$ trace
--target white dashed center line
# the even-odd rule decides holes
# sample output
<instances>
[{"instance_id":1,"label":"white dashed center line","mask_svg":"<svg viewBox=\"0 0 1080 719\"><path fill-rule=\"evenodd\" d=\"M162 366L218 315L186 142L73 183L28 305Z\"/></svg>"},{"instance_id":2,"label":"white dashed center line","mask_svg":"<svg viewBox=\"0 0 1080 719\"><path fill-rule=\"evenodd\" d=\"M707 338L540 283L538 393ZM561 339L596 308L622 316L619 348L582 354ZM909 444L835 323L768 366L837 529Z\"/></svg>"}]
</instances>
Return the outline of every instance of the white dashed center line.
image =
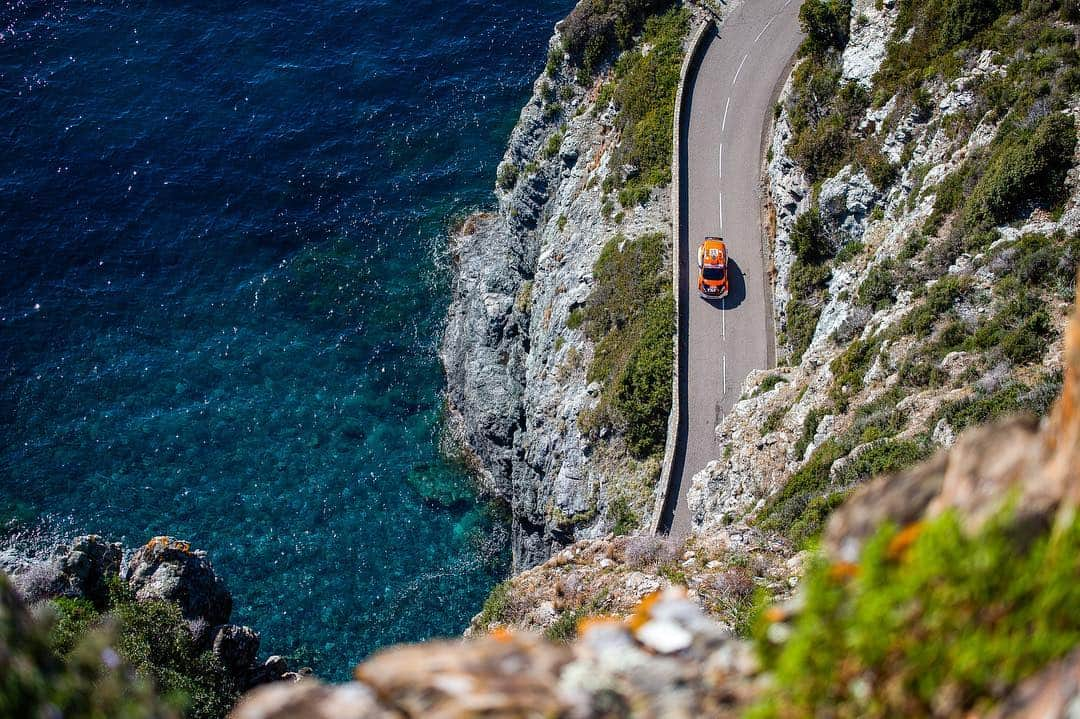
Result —
<instances>
[{"instance_id":1,"label":"white dashed center line","mask_svg":"<svg viewBox=\"0 0 1080 719\"><path fill-rule=\"evenodd\" d=\"M738 68L733 80L732 85L736 84L739 76L744 65L748 58L748 54L746 54L742 60Z\"/></svg>"},{"instance_id":2,"label":"white dashed center line","mask_svg":"<svg viewBox=\"0 0 1080 719\"><path fill-rule=\"evenodd\" d=\"M723 178L723 143L719 147L719 154L718 169L719 179L722 180Z\"/></svg>"},{"instance_id":3,"label":"white dashed center line","mask_svg":"<svg viewBox=\"0 0 1080 719\"><path fill-rule=\"evenodd\" d=\"M759 41L775 20L777 16L774 16L765 26L759 33L755 39L755 45Z\"/></svg>"},{"instance_id":4,"label":"white dashed center line","mask_svg":"<svg viewBox=\"0 0 1080 719\"><path fill-rule=\"evenodd\" d=\"M726 101L725 110L723 116L721 132L723 133L726 129L726 123L731 102L731 98L729 96Z\"/></svg>"}]
</instances>

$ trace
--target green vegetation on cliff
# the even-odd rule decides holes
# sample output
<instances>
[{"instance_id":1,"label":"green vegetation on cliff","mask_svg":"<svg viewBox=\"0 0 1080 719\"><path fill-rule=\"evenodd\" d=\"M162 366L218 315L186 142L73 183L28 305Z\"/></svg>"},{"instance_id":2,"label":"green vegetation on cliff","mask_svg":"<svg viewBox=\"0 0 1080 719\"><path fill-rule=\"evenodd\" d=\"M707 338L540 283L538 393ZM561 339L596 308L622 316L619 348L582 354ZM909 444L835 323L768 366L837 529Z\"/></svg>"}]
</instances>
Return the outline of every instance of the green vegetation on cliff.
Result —
<instances>
[{"instance_id":1,"label":"green vegetation on cliff","mask_svg":"<svg viewBox=\"0 0 1080 719\"><path fill-rule=\"evenodd\" d=\"M162 601L136 601L127 585L114 576L111 581L108 602L101 608L85 599L59 598L45 602L32 618L12 592L8 579L0 572L0 716L52 716L55 710L65 717L90 719L182 716L194 719L216 719L226 716L240 693L230 676L196 634L197 630L204 637L211 628L186 621L177 605Z\"/></svg>"},{"instance_id":2,"label":"green vegetation on cliff","mask_svg":"<svg viewBox=\"0 0 1080 719\"><path fill-rule=\"evenodd\" d=\"M175 704L163 702L155 693L152 682L143 674L134 671L114 649L116 642L115 625L97 622L98 614L89 604L62 602L54 606L55 612L43 611L39 617L32 616L16 597L6 576L0 573L0 717L41 717L62 716L68 719L139 719L176 717Z\"/></svg>"},{"instance_id":3,"label":"green vegetation on cliff","mask_svg":"<svg viewBox=\"0 0 1080 719\"><path fill-rule=\"evenodd\" d=\"M805 605L790 626L791 636L777 646L780 625L767 622L768 612L759 624L758 645L767 668L776 674L769 697L749 714L754 717L830 716L839 718L903 716L963 716L982 713L1020 681L1080 644L1080 615L1074 610L1080 603L1080 522L1074 522L1060 531L1018 541L1017 526L1001 518L973 537L963 531L955 517L949 515L899 532L895 527L884 526L867 546L857 567L830 565L820 560L811 567L804 581Z\"/></svg>"},{"instance_id":4,"label":"green vegetation on cliff","mask_svg":"<svg viewBox=\"0 0 1080 719\"><path fill-rule=\"evenodd\" d=\"M672 395L674 312L666 235L652 232L629 241L621 235L614 236L603 249L594 269L595 285L586 303L577 316L586 335L597 344L588 375L589 381L599 381L603 387L599 403L594 410L582 414L579 421L584 431L598 431L603 427L614 429L625 436L629 450L636 458L643 458L663 450Z\"/></svg>"}]
</instances>

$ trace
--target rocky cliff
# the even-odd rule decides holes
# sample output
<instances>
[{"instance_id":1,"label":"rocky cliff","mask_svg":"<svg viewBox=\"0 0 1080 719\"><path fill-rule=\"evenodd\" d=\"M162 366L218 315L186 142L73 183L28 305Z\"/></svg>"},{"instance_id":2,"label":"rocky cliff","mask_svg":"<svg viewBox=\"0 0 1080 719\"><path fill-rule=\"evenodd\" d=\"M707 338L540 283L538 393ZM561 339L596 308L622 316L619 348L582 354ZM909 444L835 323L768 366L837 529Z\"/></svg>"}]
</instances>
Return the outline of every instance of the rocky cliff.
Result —
<instances>
[{"instance_id":1,"label":"rocky cliff","mask_svg":"<svg viewBox=\"0 0 1080 719\"><path fill-rule=\"evenodd\" d=\"M656 259L660 268L670 267L670 194L665 177L657 183L639 181L646 169L630 163L613 91L620 81L611 51L590 71L583 69L586 59L574 58L566 24L589 24L597 34L619 9L601 12L585 1L557 29L550 42L548 67L536 82L510 139L496 185L497 210L470 216L453 242L454 276L452 300L441 353L447 375L449 405L455 430L488 492L510 503L515 567L530 567L574 540L603 535L622 519L646 525L659 468L658 456L631 458L624 436L606 426L589 427L584 417L600 403L604 384L592 370L597 344L582 325L582 313L597 285L594 268L606 246L620 252L639 238L661 235L664 257ZM681 42L704 11L696 10L677 17ZM639 39L625 50L640 57L649 52L649 43ZM629 197L619 190L636 178L638 191ZM665 8L669 3L641 2L624 5ZM667 154L670 158L670 129L661 123L659 133L668 133ZM681 55L674 57L676 76Z\"/></svg>"}]
</instances>

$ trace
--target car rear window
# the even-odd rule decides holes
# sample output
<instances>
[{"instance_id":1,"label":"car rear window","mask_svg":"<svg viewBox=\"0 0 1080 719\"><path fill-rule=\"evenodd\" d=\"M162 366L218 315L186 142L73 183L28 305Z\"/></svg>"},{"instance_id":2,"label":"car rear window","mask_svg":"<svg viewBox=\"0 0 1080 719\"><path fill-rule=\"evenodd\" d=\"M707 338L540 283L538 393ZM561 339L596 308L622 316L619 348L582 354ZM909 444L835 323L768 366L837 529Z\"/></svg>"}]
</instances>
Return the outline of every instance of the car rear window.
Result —
<instances>
[{"instance_id":1,"label":"car rear window","mask_svg":"<svg viewBox=\"0 0 1080 719\"><path fill-rule=\"evenodd\" d=\"M721 268L704 267L702 273L705 280L720 280L724 278L727 270Z\"/></svg>"}]
</instances>

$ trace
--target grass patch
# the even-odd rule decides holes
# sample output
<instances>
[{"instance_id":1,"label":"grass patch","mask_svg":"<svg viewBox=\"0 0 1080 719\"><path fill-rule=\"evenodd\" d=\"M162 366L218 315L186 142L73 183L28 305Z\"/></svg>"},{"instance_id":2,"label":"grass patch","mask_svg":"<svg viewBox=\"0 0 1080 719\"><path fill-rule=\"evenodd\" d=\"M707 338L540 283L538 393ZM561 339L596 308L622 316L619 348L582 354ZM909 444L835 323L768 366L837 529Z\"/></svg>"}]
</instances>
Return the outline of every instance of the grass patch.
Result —
<instances>
[{"instance_id":1,"label":"grass patch","mask_svg":"<svg viewBox=\"0 0 1080 719\"><path fill-rule=\"evenodd\" d=\"M670 288L670 275L665 234L651 233L629 241L619 234L612 238L603 249L594 269L595 285L577 321L596 346L592 363L588 371L588 381L599 381L604 386L596 409L580 415L579 422L584 431L594 431L605 425L624 435L634 457L643 458L662 451L666 438L671 401L671 381L673 369L674 303Z\"/></svg>"},{"instance_id":2,"label":"grass patch","mask_svg":"<svg viewBox=\"0 0 1080 719\"><path fill-rule=\"evenodd\" d=\"M485 600L476 623L482 627L486 627L494 623L504 623L506 619L506 612L509 606L511 583L508 579L494 586Z\"/></svg>"},{"instance_id":3,"label":"grass patch","mask_svg":"<svg viewBox=\"0 0 1080 719\"><path fill-rule=\"evenodd\" d=\"M620 177L622 187L618 198L624 207L640 204L648 198L650 187L668 185L671 175L674 106L683 57L683 42L689 30L689 10L674 8L645 20L641 43L650 45L649 53L643 54L639 48L624 53L616 62L611 97L617 109L615 123L621 138L613 157L613 167L635 167L631 174ZM662 7L670 3L653 3Z\"/></svg>"}]
</instances>

